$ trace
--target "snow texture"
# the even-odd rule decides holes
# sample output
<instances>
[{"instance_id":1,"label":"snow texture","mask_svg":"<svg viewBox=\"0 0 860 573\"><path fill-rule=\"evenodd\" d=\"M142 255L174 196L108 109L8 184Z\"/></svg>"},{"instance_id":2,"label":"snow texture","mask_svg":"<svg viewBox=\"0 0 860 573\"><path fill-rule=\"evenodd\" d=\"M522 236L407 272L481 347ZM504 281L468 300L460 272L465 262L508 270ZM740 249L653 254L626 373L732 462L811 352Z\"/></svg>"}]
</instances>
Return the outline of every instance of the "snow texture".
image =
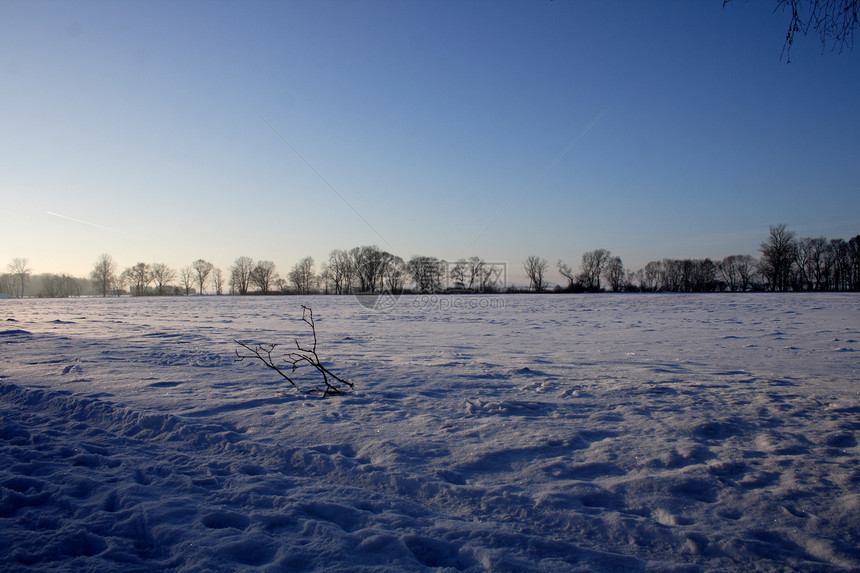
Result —
<instances>
[{"instance_id":1,"label":"snow texture","mask_svg":"<svg viewBox=\"0 0 860 573\"><path fill-rule=\"evenodd\" d=\"M853 294L748 294L740 295L583 295L471 297L404 297L388 312L369 311L350 297L217 297L3 301L0 311L0 565L4 571L853 571L860 569L860 401L858 395L860 296ZM321 356L329 368L356 384L355 392L325 399L296 392L261 363L234 363L235 338L252 343L308 341L300 303L314 308Z\"/></svg>"}]
</instances>

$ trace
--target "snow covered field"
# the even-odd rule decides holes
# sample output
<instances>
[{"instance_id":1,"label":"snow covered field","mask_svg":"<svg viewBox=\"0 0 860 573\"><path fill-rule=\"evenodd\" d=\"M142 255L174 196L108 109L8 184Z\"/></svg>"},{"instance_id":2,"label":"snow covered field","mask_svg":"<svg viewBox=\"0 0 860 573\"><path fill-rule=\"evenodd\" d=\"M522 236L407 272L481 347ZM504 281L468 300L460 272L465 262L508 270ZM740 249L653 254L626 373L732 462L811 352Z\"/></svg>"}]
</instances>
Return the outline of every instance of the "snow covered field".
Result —
<instances>
[{"instance_id":1,"label":"snow covered field","mask_svg":"<svg viewBox=\"0 0 860 573\"><path fill-rule=\"evenodd\" d=\"M860 294L623 295L481 296L403 297L390 312L368 311L351 297L225 297L41 300L3 300L0 307L0 569L90 571L423 571L835 571L860 569ZM258 363L234 363L234 337L250 342L307 343L311 331L301 320L301 303L314 308L321 355L331 369L357 385L353 393L324 399L293 392L277 374Z\"/></svg>"}]
</instances>

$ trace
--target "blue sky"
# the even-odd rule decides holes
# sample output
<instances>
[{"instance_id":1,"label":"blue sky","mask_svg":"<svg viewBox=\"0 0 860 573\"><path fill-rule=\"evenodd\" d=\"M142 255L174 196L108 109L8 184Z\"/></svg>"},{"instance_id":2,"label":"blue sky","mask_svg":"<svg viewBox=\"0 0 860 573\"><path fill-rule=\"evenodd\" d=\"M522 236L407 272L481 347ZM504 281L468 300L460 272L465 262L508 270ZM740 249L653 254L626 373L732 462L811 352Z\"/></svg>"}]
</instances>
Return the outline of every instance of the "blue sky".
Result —
<instances>
[{"instance_id":1,"label":"blue sky","mask_svg":"<svg viewBox=\"0 0 860 573\"><path fill-rule=\"evenodd\" d=\"M533 254L578 265L583 251L608 248L633 270L662 257L720 257L742 253L756 254L770 224L786 223L801 236L849 237L860 233L860 52L837 54L810 36L795 43L791 65L779 60L789 15L773 11L777 2L672 2L524 1L106 2L1 0L0 11L0 264L26 256L34 272L88 273L99 254L109 252L123 269L140 261L182 267L201 257L226 270L237 256L274 260L283 274L304 255L322 262L331 250L373 243L406 259L421 254L452 260L473 255L509 264L511 280L521 280L522 260Z\"/></svg>"}]
</instances>

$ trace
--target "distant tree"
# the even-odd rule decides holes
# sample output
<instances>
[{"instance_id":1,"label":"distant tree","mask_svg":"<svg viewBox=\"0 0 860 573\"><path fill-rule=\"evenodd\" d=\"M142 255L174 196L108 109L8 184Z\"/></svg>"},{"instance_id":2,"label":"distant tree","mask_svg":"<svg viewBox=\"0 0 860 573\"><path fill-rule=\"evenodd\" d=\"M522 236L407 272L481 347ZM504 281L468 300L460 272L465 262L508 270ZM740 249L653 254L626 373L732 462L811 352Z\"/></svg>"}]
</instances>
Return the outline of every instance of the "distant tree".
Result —
<instances>
[{"instance_id":1,"label":"distant tree","mask_svg":"<svg viewBox=\"0 0 860 573\"><path fill-rule=\"evenodd\" d=\"M20 285L19 297L23 298L26 280L29 278L32 272L28 265L28 259L24 258L15 258L7 267L11 275L15 277Z\"/></svg>"},{"instance_id":2,"label":"distant tree","mask_svg":"<svg viewBox=\"0 0 860 573\"><path fill-rule=\"evenodd\" d=\"M150 266L144 262L140 262L135 265L126 269L123 273L129 285L133 296L145 296L148 285L152 282L153 278Z\"/></svg>"},{"instance_id":3,"label":"distant tree","mask_svg":"<svg viewBox=\"0 0 860 573\"><path fill-rule=\"evenodd\" d=\"M797 242L796 263L800 281L800 288L807 290L820 290L824 281L824 267L825 255L828 248L828 243L826 238L822 236L814 238L808 237L799 239Z\"/></svg>"},{"instance_id":4,"label":"distant tree","mask_svg":"<svg viewBox=\"0 0 860 573\"><path fill-rule=\"evenodd\" d=\"M176 271L173 269L162 263L153 263L150 267L151 277L156 289L156 294L161 295L166 294L168 285L176 278Z\"/></svg>"},{"instance_id":5,"label":"distant tree","mask_svg":"<svg viewBox=\"0 0 860 573\"><path fill-rule=\"evenodd\" d=\"M671 292L681 292L684 287L684 260L664 258L661 264L662 274L662 278L660 290Z\"/></svg>"},{"instance_id":6,"label":"distant tree","mask_svg":"<svg viewBox=\"0 0 860 573\"><path fill-rule=\"evenodd\" d=\"M313 271L314 261L312 257L309 256L302 259L294 265L288 275L289 280L299 294L308 294L312 292L316 285L316 276Z\"/></svg>"},{"instance_id":7,"label":"distant tree","mask_svg":"<svg viewBox=\"0 0 860 573\"><path fill-rule=\"evenodd\" d=\"M750 255L736 255L736 267L740 280L740 291L745 292L751 288L752 288L754 279L756 275L756 260Z\"/></svg>"},{"instance_id":8,"label":"distant tree","mask_svg":"<svg viewBox=\"0 0 860 573\"><path fill-rule=\"evenodd\" d=\"M449 278L456 289L465 289L467 284L468 264L466 259L458 259L451 267L448 273Z\"/></svg>"},{"instance_id":9,"label":"distant tree","mask_svg":"<svg viewBox=\"0 0 860 573\"><path fill-rule=\"evenodd\" d=\"M68 275L45 274L41 276L41 287L37 295L39 298L65 298L73 296L80 296L80 288L77 279Z\"/></svg>"},{"instance_id":10,"label":"distant tree","mask_svg":"<svg viewBox=\"0 0 860 573\"><path fill-rule=\"evenodd\" d=\"M485 260L477 256L472 256L467 259L468 271L467 276L468 280L467 289L480 292L487 292L495 287L490 284L499 277L494 277L494 270L498 270L498 266L489 265Z\"/></svg>"},{"instance_id":11,"label":"distant tree","mask_svg":"<svg viewBox=\"0 0 860 573\"><path fill-rule=\"evenodd\" d=\"M179 272L180 279L180 283L184 290L185 295L187 296L191 294L195 280L195 272L193 268L189 267L182 267Z\"/></svg>"},{"instance_id":12,"label":"distant tree","mask_svg":"<svg viewBox=\"0 0 860 573\"><path fill-rule=\"evenodd\" d=\"M663 265L662 261L652 261L647 263L643 269L642 279L640 285L642 289L651 292L659 290L663 284Z\"/></svg>"},{"instance_id":13,"label":"distant tree","mask_svg":"<svg viewBox=\"0 0 860 573\"><path fill-rule=\"evenodd\" d=\"M215 294L219 296L223 294L223 271L219 268L215 268L212 273L212 281L215 292Z\"/></svg>"},{"instance_id":14,"label":"distant tree","mask_svg":"<svg viewBox=\"0 0 860 573\"><path fill-rule=\"evenodd\" d=\"M558 271L568 282L565 290L571 291L575 290L577 283L577 277L575 271L568 265L559 259L557 262L557 267Z\"/></svg>"},{"instance_id":15,"label":"distant tree","mask_svg":"<svg viewBox=\"0 0 860 573\"><path fill-rule=\"evenodd\" d=\"M195 279L199 289L199 294L203 295L207 279L214 268L214 265L210 262L206 261L202 259L198 259L192 263L192 267L195 273Z\"/></svg>"},{"instance_id":16,"label":"distant tree","mask_svg":"<svg viewBox=\"0 0 860 573\"><path fill-rule=\"evenodd\" d=\"M849 290L852 286L851 281L851 260L848 243L843 239L834 239L829 242L828 254L830 262L832 290L843 291Z\"/></svg>"},{"instance_id":17,"label":"distant tree","mask_svg":"<svg viewBox=\"0 0 860 573\"><path fill-rule=\"evenodd\" d=\"M600 290L600 279L606 265L609 261L611 257L611 252L605 249L597 249L584 253L582 256L580 281L586 290Z\"/></svg>"},{"instance_id":18,"label":"distant tree","mask_svg":"<svg viewBox=\"0 0 860 573\"><path fill-rule=\"evenodd\" d=\"M794 232L790 231L784 223L769 227L770 233L767 241L762 243L760 248L762 255L760 262L760 270L772 291L783 291L788 290L791 284L791 277L792 269L795 263L797 246Z\"/></svg>"},{"instance_id":19,"label":"distant tree","mask_svg":"<svg viewBox=\"0 0 860 573\"><path fill-rule=\"evenodd\" d=\"M335 294L346 294L352 291L354 272L354 261L349 252L342 250L333 250L329 255L326 267L328 278L331 282L331 288Z\"/></svg>"},{"instance_id":20,"label":"distant tree","mask_svg":"<svg viewBox=\"0 0 860 573\"><path fill-rule=\"evenodd\" d=\"M742 292L746 291L749 284L749 272L752 265L752 257L748 255L729 255L717 264L717 271L726 287L732 292Z\"/></svg>"},{"instance_id":21,"label":"distant tree","mask_svg":"<svg viewBox=\"0 0 860 573\"><path fill-rule=\"evenodd\" d=\"M682 272L682 286L681 290L685 292L710 292L716 289L716 278L717 268L714 262L710 258L704 259L684 259L681 266Z\"/></svg>"},{"instance_id":22,"label":"distant tree","mask_svg":"<svg viewBox=\"0 0 860 573\"><path fill-rule=\"evenodd\" d=\"M332 279L331 272L326 261L321 264L319 275L318 276L319 285L322 289L322 293L326 295L331 294L332 288Z\"/></svg>"},{"instance_id":23,"label":"distant tree","mask_svg":"<svg viewBox=\"0 0 860 573\"><path fill-rule=\"evenodd\" d=\"M254 261L250 257L240 256L234 262L230 269L231 281L231 291L240 295L244 295L248 293L251 283L251 276L254 266Z\"/></svg>"},{"instance_id":24,"label":"distant tree","mask_svg":"<svg viewBox=\"0 0 860 573\"><path fill-rule=\"evenodd\" d=\"M851 290L860 290L860 235L856 235L848 241L848 253L851 264Z\"/></svg>"},{"instance_id":25,"label":"distant tree","mask_svg":"<svg viewBox=\"0 0 860 573\"><path fill-rule=\"evenodd\" d=\"M383 271L383 290L393 293L399 293L403 291L408 274L406 264L401 257L394 255L390 255Z\"/></svg>"},{"instance_id":26,"label":"distant tree","mask_svg":"<svg viewBox=\"0 0 860 573\"><path fill-rule=\"evenodd\" d=\"M113 288L112 288L114 296L118 297L123 295L126 291L126 285L128 284L129 278L126 272L124 271L118 274L113 282Z\"/></svg>"},{"instance_id":27,"label":"distant tree","mask_svg":"<svg viewBox=\"0 0 860 573\"><path fill-rule=\"evenodd\" d=\"M407 271L414 284L414 288L418 291L428 293L442 290L446 272L445 264L436 257L417 255L411 258L406 264Z\"/></svg>"},{"instance_id":28,"label":"distant tree","mask_svg":"<svg viewBox=\"0 0 860 573\"><path fill-rule=\"evenodd\" d=\"M527 258L524 263L524 269L530 282L530 288L536 292L542 292L546 287L545 275L548 269L548 263L546 259L532 255Z\"/></svg>"},{"instance_id":29,"label":"distant tree","mask_svg":"<svg viewBox=\"0 0 860 573\"><path fill-rule=\"evenodd\" d=\"M374 245L368 246L355 247L349 251L353 270L358 283L359 292L364 293L368 293L377 292L382 282L383 271L387 261L387 256L385 252Z\"/></svg>"},{"instance_id":30,"label":"distant tree","mask_svg":"<svg viewBox=\"0 0 860 573\"><path fill-rule=\"evenodd\" d=\"M254 267L251 272L250 279L253 284L258 287L263 294L268 294L278 277L275 263L273 261L261 260Z\"/></svg>"},{"instance_id":31,"label":"distant tree","mask_svg":"<svg viewBox=\"0 0 860 573\"><path fill-rule=\"evenodd\" d=\"M0 274L0 293L9 295L14 296L17 290L15 284L15 279L12 275L7 273L2 273L4 274Z\"/></svg>"},{"instance_id":32,"label":"distant tree","mask_svg":"<svg viewBox=\"0 0 860 573\"><path fill-rule=\"evenodd\" d=\"M705 258L700 261L699 268L698 282L701 290L705 292L714 292L718 289L717 272L717 265L711 258Z\"/></svg>"},{"instance_id":33,"label":"distant tree","mask_svg":"<svg viewBox=\"0 0 860 573\"><path fill-rule=\"evenodd\" d=\"M607 262L603 271L603 275L614 292L620 292L626 288L626 273L621 258L617 256L610 258Z\"/></svg>"},{"instance_id":34,"label":"distant tree","mask_svg":"<svg viewBox=\"0 0 860 573\"><path fill-rule=\"evenodd\" d=\"M90 278L95 286L96 290L101 293L103 297L105 297L116 279L116 264L109 254L104 253L100 255L95 264L93 269L90 274Z\"/></svg>"},{"instance_id":35,"label":"distant tree","mask_svg":"<svg viewBox=\"0 0 860 573\"><path fill-rule=\"evenodd\" d=\"M486 292L491 289L491 282L493 278L493 266L487 264L485 260L477 256L472 256L468 258L462 258L456 261L451 267L449 271L448 276L455 288L475 292Z\"/></svg>"}]
</instances>

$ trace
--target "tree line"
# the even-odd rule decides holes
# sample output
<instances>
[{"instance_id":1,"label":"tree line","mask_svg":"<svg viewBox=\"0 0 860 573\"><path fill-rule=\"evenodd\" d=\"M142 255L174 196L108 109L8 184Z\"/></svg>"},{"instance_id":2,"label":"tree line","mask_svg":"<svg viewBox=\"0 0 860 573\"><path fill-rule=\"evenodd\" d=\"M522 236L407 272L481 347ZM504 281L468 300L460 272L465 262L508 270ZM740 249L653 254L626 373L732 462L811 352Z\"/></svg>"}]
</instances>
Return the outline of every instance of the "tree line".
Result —
<instances>
[{"instance_id":1,"label":"tree line","mask_svg":"<svg viewBox=\"0 0 860 573\"><path fill-rule=\"evenodd\" d=\"M406 261L374 245L356 247L349 250L333 250L317 273L315 260L309 256L297 261L283 277L275 263L269 260L256 260L247 256L237 257L226 273L206 260L199 259L177 271L159 263L139 263L120 272L111 256L105 253L99 257L90 275L95 291L102 296L129 294L133 296L153 295L226 294L237 295L264 294L346 294L390 292L437 292L454 289L487 292L494 288L490 281L498 280L496 269L477 256L451 263L430 256L416 256Z\"/></svg>"},{"instance_id":2,"label":"tree line","mask_svg":"<svg viewBox=\"0 0 860 573\"><path fill-rule=\"evenodd\" d=\"M32 275L27 259L15 258L7 267L8 272L0 275L0 294L21 297L32 278L31 294L42 297L66 297L92 293L101 296L289 294L339 294L397 292L437 293L442 292L698 292L795 291L860 291L860 234L848 240L813 237L800 238L784 224L769 227L768 239L761 243L759 259L749 255L730 255L718 261L708 259L664 259L650 262L636 272L625 269L621 258L602 248L583 253L578 268L559 260L554 267L562 281L553 285L549 280L550 264L545 258L530 256L522 264L530 285L524 289L506 284L507 269L503 263L491 263L475 255L452 262L421 254L405 260L374 245L332 250L317 272L315 260L308 256L298 261L282 276L274 262L240 255L225 272L203 258L177 270L162 263L138 263L122 270L108 253L100 255L87 279L52 274Z\"/></svg>"},{"instance_id":3,"label":"tree line","mask_svg":"<svg viewBox=\"0 0 860 573\"><path fill-rule=\"evenodd\" d=\"M568 292L595 292L603 290L635 292L685 292L810 291L860 291L860 234L848 240L819 237L799 237L784 224L769 227L769 236L760 246L760 256L758 260L749 254L727 256L718 261L708 259L664 259L650 262L637 271L624 270L621 259L605 249L597 249L583 254L578 273L562 261L558 261L557 270L567 281L567 285L559 285L553 290ZM542 291L548 289L543 279L549 267L547 260L532 256L525 261L524 266L532 291Z\"/></svg>"}]
</instances>

